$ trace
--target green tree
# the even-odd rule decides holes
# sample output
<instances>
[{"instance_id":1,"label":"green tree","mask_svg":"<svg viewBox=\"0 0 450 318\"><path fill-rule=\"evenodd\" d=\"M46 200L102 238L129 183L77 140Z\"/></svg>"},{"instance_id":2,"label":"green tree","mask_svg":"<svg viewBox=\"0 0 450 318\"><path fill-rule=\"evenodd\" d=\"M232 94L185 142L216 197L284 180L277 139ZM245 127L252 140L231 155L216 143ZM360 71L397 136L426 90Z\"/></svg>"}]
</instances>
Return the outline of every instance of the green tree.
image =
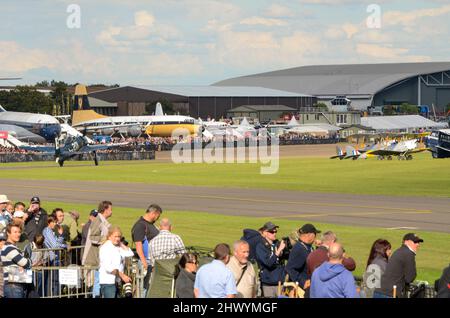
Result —
<instances>
[{"instance_id":1,"label":"green tree","mask_svg":"<svg viewBox=\"0 0 450 318\"><path fill-rule=\"evenodd\" d=\"M399 112L402 114L417 114L419 113L418 108L417 106L409 104L410 103L402 103L399 108Z\"/></svg>"},{"instance_id":2,"label":"green tree","mask_svg":"<svg viewBox=\"0 0 450 318\"><path fill-rule=\"evenodd\" d=\"M51 98L43 93L37 91L34 87L30 86L17 86L16 88L8 92L4 91L0 91L0 103L6 110L11 111L41 113L51 114L53 107L53 103Z\"/></svg>"},{"instance_id":3,"label":"green tree","mask_svg":"<svg viewBox=\"0 0 450 318\"><path fill-rule=\"evenodd\" d=\"M56 105L55 110L55 115L64 114L68 114L70 109L69 105L68 104L68 100L69 94L67 88L68 88L68 84L62 81L58 81L52 80L51 83L51 87L53 87L53 91L50 94L54 104Z\"/></svg>"}]
</instances>

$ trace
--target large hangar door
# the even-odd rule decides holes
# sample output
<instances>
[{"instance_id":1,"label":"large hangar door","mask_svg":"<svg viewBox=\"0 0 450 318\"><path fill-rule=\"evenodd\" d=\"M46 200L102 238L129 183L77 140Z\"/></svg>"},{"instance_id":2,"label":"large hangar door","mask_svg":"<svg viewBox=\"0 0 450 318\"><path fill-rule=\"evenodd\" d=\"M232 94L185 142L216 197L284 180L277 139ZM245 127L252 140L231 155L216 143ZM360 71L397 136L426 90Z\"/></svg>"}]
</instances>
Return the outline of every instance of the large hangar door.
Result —
<instances>
[{"instance_id":1,"label":"large hangar door","mask_svg":"<svg viewBox=\"0 0 450 318\"><path fill-rule=\"evenodd\" d=\"M437 108L441 111L445 111L447 105L450 104L450 88L437 88L436 91L436 98Z\"/></svg>"}]
</instances>

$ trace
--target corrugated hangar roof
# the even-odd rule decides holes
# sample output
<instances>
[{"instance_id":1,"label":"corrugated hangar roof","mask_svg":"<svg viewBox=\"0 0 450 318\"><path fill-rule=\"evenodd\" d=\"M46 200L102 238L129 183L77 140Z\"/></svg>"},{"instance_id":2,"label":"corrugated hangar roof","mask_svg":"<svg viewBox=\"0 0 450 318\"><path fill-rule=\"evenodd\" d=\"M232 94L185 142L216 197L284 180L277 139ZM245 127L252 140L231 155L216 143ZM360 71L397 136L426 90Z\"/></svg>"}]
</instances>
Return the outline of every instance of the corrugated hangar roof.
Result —
<instances>
[{"instance_id":1,"label":"corrugated hangar roof","mask_svg":"<svg viewBox=\"0 0 450 318\"><path fill-rule=\"evenodd\" d=\"M423 117L419 115L404 115L400 116L390 116L368 117L361 117L361 125L372 128L376 130L398 130L402 129L425 128L430 128L447 127L447 123L438 123Z\"/></svg>"},{"instance_id":2,"label":"corrugated hangar roof","mask_svg":"<svg viewBox=\"0 0 450 318\"><path fill-rule=\"evenodd\" d=\"M141 89L162 92L181 96L204 97L310 97L309 95L261 87L255 87L251 85L249 86L227 86L223 87L217 86L131 86Z\"/></svg>"},{"instance_id":3,"label":"corrugated hangar roof","mask_svg":"<svg viewBox=\"0 0 450 318\"><path fill-rule=\"evenodd\" d=\"M323 95L372 95L385 88L393 84L408 78L423 74L430 74L450 70L450 62L424 62L422 63L399 63L332 65L321 65L305 66L270 72L251 75L223 80L212 85L217 86L256 86L295 92L299 92L318 96Z\"/></svg>"},{"instance_id":4,"label":"corrugated hangar roof","mask_svg":"<svg viewBox=\"0 0 450 318\"><path fill-rule=\"evenodd\" d=\"M294 108L283 105L243 105L238 107L228 110L228 112L246 112L265 111L296 111L296 109Z\"/></svg>"}]
</instances>

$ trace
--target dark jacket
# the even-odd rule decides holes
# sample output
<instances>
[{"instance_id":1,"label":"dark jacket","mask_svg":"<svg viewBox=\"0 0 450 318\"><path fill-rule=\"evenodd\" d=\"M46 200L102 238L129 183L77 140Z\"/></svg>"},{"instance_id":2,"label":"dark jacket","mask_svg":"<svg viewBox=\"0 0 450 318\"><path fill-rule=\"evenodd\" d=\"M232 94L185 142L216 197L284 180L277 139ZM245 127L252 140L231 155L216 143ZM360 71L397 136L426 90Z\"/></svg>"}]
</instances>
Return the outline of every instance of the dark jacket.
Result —
<instances>
[{"instance_id":1,"label":"dark jacket","mask_svg":"<svg viewBox=\"0 0 450 318\"><path fill-rule=\"evenodd\" d=\"M275 254L275 243L271 244L264 239L263 238L263 242L259 242L256 247L256 259L258 263L260 270L260 280L263 285L269 285L274 286L278 285L278 281L284 281L285 274L285 270L284 265L281 264L279 258Z\"/></svg>"},{"instance_id":2,"label":"dark jacket","mask_svg":"<svg viewBox=\"0 0 450 318\"><path fill-rule=\"evenodd\" d=\"M185 270L186 269L181 269L179 274L176 280L176 297L179 298L194 298L194 293L195 273L191 273Z\"/></svg>"},{"instance_id":3,"label":"dark jacket","mask_svg":"<svg viewBox=\"0 0 450 318\"><path fill-rule=\"evenodd\" d=\"M397 297L406 297L405 288L406 290L406 285L412 283L416 277L417 273L416 272L415 253L410 250L406 245L403 245L394 252L389 260L384 273L381 278L381 288L375 290L387 296L393 296L393 286L396 285L397 289Z\"/></svg>"},{"instance_id":4,"label":"dark jacket","mask_svg":"<svg viewBox=\"0 0 450 318\"><path fill-rule=\"evenodd\" d=\"M30 242L33 242L36 235L38 234L42 234L43 230L47 227L47 222L48 216L46 211L42 208L40 208L41 214L41 215L37 224L36 223L35 218L35 214L30 214L27 219L25 225L25 232Z\"/></svg>"},{"instance_id":5,"label":"dark jacket","mask_svg":"<svg viewBox=\"0 0 450 318\"><path fill-rule=\"evenodd\" d=\"M307 273L307 260L308 256L312 251L312 246L303 242L299 241L293 247L290 253L287 265L286 266L286 270L289 275L290 280L294 282L298 282L300 287L303 288L304 284L310 277Z\"/></svg>"},{"instance_id":6,"label":"dark jacket","mask_svg":"<svg viewBox=\"0 0 450 318\"><path fill-rule=\"evenodd\" d=\"M260 242L264 244L265 241L260 232L252 229L244 229L243 232L243 237L240 239L246 241L249 245L250 249L249 256L249 260L252 261L256 261L256 247Z\"/></svg>"},{"instance_id":7,"label":"dark jacket","mask_svg":"<svg viewBox=\"0 0 450 318\"><path fill-rule=\"evenodd\" d=\"M329 260L328 255L328 250L325 246L321 246L308 255L307 262L307 273L310 278L315 269L321 265L323 263L328 261ZM356 267L355 261L351 258L344 258L342 264L346 269L350 271L354 271Z\"/></svg>"},{"instance_id":8,"label":"dark jacket","mask_svg":"<svg viewBox=\"0 0 450 318\"><path fill-rule=\"evenodd\" d=\"M445 269L444 269L443 273L438 283L438 291L437 298L450 298L450 266L449 266Z\"/></svg>"}]
</instances>

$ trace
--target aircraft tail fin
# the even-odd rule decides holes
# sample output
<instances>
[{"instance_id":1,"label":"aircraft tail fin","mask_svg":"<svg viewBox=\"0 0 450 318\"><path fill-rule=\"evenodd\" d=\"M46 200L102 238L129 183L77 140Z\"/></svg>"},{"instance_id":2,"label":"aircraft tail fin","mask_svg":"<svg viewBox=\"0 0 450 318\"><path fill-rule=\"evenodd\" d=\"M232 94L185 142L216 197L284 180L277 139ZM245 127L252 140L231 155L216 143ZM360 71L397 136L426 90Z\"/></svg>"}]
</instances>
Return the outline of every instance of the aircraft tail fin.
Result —
<instances>
[{"instance_id":1,"label":"aircraft tail fin","mask_svg":"<svg viewBox=\"0 0 450 318\"><path fill-rule=\"evenodd\" d=\"M0 113L3 112L7 112L0 104Z\"/></svg>"},{"instance_id":2,"label":"aircraft tail fin","mask_svg":"<svg viewBox=\"0 0 450 318\"><path fill-rule=\"evenodd\" d=\"M164 115L161 103L158 102L156 105L155 110L155 116L164 116Z\"/></svg>"},{"instance_id":3,"label":"aircraft tail fin","mask_svg":"<svg viewBox=\"0 0 450 318\"><path fill-rule=\"evenodd\" d=\"M78 84L75 88L74 101L72 117L72 125L74 126L82 122L95 119L104 118L107 117L99 114L92 110L89 103L89 98L88 100L86 85Z\"/></svg>"},{"instance_id":4,"label":"aircraft tail fin","mask_svg":"<svg viewBox=\"0 0 450 318\"><path fill-rule=\"evenodd\" d=\"M346 155L345 157L346 159L351 158L356 158L360 155L359 151L355 149L355 148L351 146L347 146L346 149Z\"/></svg>"}]
</instances>

